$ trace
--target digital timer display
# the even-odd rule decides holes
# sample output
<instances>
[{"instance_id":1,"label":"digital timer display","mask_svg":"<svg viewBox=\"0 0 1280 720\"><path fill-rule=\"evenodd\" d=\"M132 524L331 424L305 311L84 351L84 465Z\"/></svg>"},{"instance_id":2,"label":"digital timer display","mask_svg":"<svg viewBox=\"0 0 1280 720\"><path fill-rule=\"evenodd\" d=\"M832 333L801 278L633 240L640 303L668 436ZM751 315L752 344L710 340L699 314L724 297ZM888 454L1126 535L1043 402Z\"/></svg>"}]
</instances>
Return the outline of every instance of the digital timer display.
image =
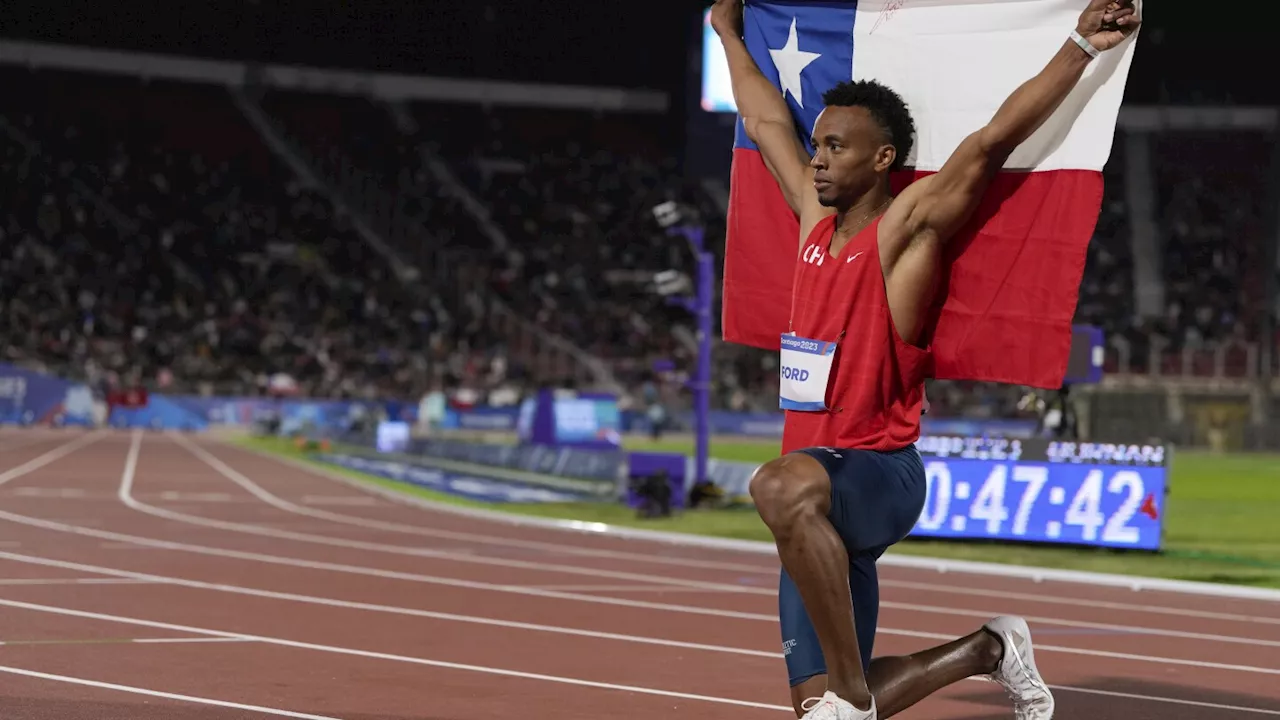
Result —
<instances>
[{"instance_id":1,"label":"digital timer display","mask_svg":"<svg viewBox=\"0 0 1280 720\"><path fill-rule=\"evenodd\" d=\"M1167 476L1167 451L1163 446L1102 443L1070 443L1036 439L980 438L933 436L921 438L917 445L924 459L928 489L924 508L911 535L915 537L990 539L1155 550L1161 547Z\"/></svg>"}]
</instances>

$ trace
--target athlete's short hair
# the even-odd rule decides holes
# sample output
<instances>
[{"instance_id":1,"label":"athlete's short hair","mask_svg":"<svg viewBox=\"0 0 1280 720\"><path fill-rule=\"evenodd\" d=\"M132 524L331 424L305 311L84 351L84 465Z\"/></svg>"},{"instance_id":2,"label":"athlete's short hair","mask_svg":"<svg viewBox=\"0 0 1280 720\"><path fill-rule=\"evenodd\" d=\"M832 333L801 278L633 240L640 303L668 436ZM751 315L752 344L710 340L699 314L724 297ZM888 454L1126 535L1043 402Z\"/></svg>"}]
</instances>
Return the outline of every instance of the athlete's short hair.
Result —
<instances>
[{"instance_id":1,"label":"athlete's short hair","mask_svg":"<svg viewBox=\"0 0 1280 720\"><path fill-rule=\"evenodd\" d=\"M864 107L888 134L897 154L892 170L902 169L914 143L915 125L906 103L898 93L875 80L842 81L824 93L823 101L826 106L855 107Z\"/></svg>"}]
</instances>

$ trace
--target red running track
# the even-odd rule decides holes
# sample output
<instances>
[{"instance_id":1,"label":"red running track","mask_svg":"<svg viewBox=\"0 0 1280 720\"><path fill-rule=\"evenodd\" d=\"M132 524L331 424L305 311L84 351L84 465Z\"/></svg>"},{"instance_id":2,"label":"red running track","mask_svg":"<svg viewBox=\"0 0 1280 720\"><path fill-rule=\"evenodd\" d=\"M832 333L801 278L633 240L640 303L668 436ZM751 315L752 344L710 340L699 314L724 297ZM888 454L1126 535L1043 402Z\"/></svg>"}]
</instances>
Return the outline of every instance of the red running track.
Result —
<instances>
[{"instance_id":1,"label":"red running track","mask_svg":"<svg viewBox=\"0 0 1280 720\"><path fill-rule=\"evenodd\" d=\"M105 432L23 431L0 435L0 718L312 718L434 720L486 717L557 718L786 718L788 697L774 611L777 565L771 557L480 520L395 500L284 462L197 438ZM1058 717L1096 720L1280 718L1280 603L884 567L878 654L903 654L970 631L995 614L1020 613L1031 621L1041 669L1058 696ZM965 720L1013 717L1008 701L993 684L967 680L919 704L899 717Z\"/></svg>"}]
</instances>

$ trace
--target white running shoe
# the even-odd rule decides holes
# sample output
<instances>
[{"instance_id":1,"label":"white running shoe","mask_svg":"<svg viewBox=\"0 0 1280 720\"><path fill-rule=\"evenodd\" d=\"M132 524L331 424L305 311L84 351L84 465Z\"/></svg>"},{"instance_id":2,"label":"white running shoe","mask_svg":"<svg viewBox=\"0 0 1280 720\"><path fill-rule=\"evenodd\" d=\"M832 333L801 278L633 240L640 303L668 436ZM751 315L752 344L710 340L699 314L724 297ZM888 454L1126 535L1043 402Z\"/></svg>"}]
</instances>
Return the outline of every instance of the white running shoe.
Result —
<instances>
[{"instance_id":1,"label":"white running shoe","mask_svg":"<svg viewBox=\"0 0 1280 720\"><path fill-rule=\"evenodd\" d=\"M1016 720L1052 720L1056 703L1049 689L1041 677L1035 663L1031 637L1028 625L1023 618L1014 616L1001 616L993 619L984 626L999 637L1003 647L1002 658L995 672L989 676L991 680L1001 685L1013 700Z\"/></svg>"},{"instance_id":2,"label":"white running shoe","mask_svg":"<svg viewBox=\"0 0 1280 720\"><path fill-rule=\"evenodd\" d=\"M870 709L866 711L858 709L848 702L840 698L829 690L820 698L809 698L803 702L800 708L807 711L801 720L877 720L877 714L874 696Z\"/></svg>"}]
</instances>

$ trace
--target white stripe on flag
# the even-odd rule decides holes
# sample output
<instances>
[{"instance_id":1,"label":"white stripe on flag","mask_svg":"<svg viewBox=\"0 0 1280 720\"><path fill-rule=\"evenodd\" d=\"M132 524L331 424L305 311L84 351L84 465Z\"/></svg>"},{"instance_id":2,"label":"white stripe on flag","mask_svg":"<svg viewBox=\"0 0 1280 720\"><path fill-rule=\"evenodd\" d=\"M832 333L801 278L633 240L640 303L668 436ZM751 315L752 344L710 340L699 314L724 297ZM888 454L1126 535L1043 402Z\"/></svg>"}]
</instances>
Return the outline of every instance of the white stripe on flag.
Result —
<instances>
[{"instance_id":1,"label":"white stripe on flag","mask_svg":"<svg viewBox=\"0 0 1280 720\"><path fill-rule=\"evenodd\" d=\"M919 133L908 163L923 171L936 171L964 138L987 122L1002 103L1022 83L1037 74L1067 40L1087 2L1083 0L859 0L854 32L853 79L875 79L898 91L909 105ZM1045 170L1074 169L1101 171L1110 155L1118 113L1135 48L1136 35L1092 63L1079 84L1051 119L1010 157L1006 168Z\"/></svg>"}]
</instances>

